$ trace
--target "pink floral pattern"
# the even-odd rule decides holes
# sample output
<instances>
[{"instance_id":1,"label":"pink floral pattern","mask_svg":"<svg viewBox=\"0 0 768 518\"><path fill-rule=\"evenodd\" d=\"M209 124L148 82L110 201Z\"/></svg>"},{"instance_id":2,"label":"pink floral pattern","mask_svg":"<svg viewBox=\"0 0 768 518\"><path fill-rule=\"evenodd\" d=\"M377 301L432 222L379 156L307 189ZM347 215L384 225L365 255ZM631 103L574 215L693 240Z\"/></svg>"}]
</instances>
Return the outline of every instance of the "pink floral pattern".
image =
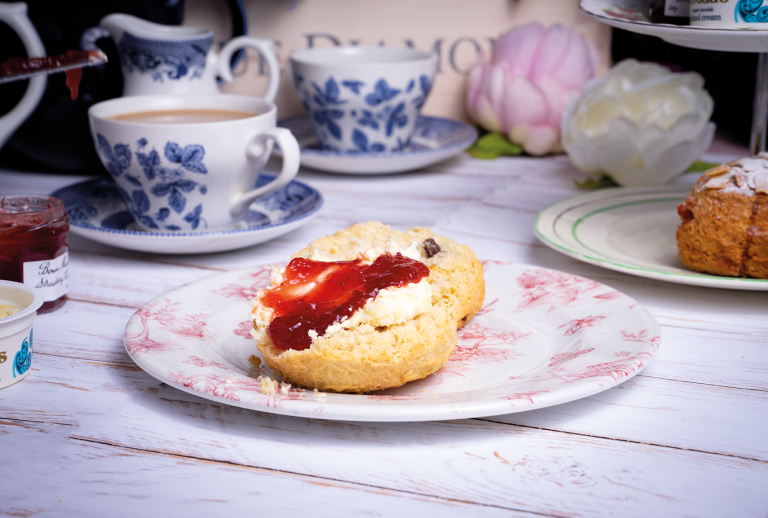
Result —
<instances>
[{"instance_id":1,"label":"pink floral pattern","mask_svg":"<svg viewBox=\"0 0 768 518\"><path fill-rule=\"evenodd\" d=\"M560 329L567 327L564 333L564 336L569 336L588 328L595 327L608 316L605 315L599 315L595 316L589 316L582 318L572 320L558 327Z\"/></svg>"},{"instance_id":2,"label":"pink floral pattern","mask_svg":"<svg viewBox=\"0 0 768 518\"><path fill-rule=\"evenodd\" d=\"M552 367L555 366L560 365L576 358L584 354L586 354L594 350L594 348L590 348L582 350L573 352L566 352L555 355L550 359L548 366Z\"/></svg>"},{"instance_id":3,"label":"pink floral pattern","mask_svg":"<svg viewBox=\"0 0 768 518\"><path fill-rule=\"evenodd\" d=\"M413 396L409 395L367 395L366 398L373 401L400 401L412 399Z\"/></svg>"},{"instance_id":4,"label":"pink floral pattern","mask_svg":"<svg viewBox=\"0 0 768 518\"><path fill-rule=\"evenodd\" d=\"M660 336L658 335L651 336L650 332L646 329L643 329L636 334L622 330L620 333L624 341L643 343L650 345L654 351L657 351L660 343Z\"/></svg>"},{"instance_id":5,"label":"pink floral pattern","mask_svg":"<svg viewBox=\"0 0 768 518\"><path fill-rule=\"evenodd\" d=\"M445 376L457 375L463 377L465 373L473 371L471 364L475 362L500 362L519 357L524 354L511 348L519 341L528 338L530 334L512 330L508 331L502 331L487 328L475 323L470 323L457 331L457 345L446 363L441 369L434 373L430 377L442 382Z\"/></svg>"},{"instance_id":6,"label":"pink floral pattern","mask_svg":"<svg viewBox=\"0 0 768 518\"><path fill-rule=\"evenodd\" d=\"M186 338L206 338L206 329L205 314L197 313L186 315L178 315L180 302L166 301L149 303L136 311L135 315L140 319L141 327L140 331L130 334L126 332L125 341L128 352L132 355L138 355L147 353L156 354L176 350L181 347L174 341L166 339L162 341L158 341L149 337L151 323L159 324L164 329L179 337Z\"/></svg>"},{"instance_id":7,"label":"pink floral pattern","mask_svg":"<svg viewBox=\"0 0 768 518\"><path fill-rule=\"evenodd\" d=\"M557 368L534 378L534 381L558 380L563 383L571 383L582 380L588 379L598 385L603 386L612 381L618 381L635 373L645 366L645 363L651 359L653 355L644 351L643 353L627 356L615 361L589 365L583 368L569 370L565 368Z\"/></svg>"},{"instance_id":8,"label":"pink floral pattern","mask_svg":"<svg viewBox=\"0 0 768 518\"><path fill-rule=\"evenodd\" d=\"M206 360L202 358L193 355L188 358L181 363L185 363L195 365L199 367L217 367L223 369L227 369L227 367L214 360Z\"/></svg>"},{"instance_id":9,"label":"pink floral pattern","mask_svg":"<svg viewBox=\"0 0 768 518\"><path fill-rule=\"evenodd\" d=\"M585 303L593 298L606 296L605 286L597 282L567 273L544 269L533 269L524 271L517 279L517 284L523 289L515 295L521 299L515 311L519 312L527 311L540 306L548 306L548 312ZM608 290L612 293L616 290Z\"/></svg>"},{"instance_id":10,"label":"pink floral pattern","mask_svg":"<svg viewBox=\"0 0 768 518\"><path fill-rule=\"evenodd\" d=\"M245 338L251 338L251 331L253 328L253 323L250 319L240 323L236 329L234 330L234 334Z\"/></svg>"},{"instance_id":11,"label":"pink floral pattern","mask_svg":"<svg viewBox=\"0 0 768 518\"><path fill-rule=\"evenodd\" d=\"M269 284L270 271L260 268L221 274L177 288L137 310L128 323L124 338L126 349L138 365L157 378L210 399L230 402L245 407L293 415L355 420L362 415L384 420L398 420L415 414L397 409L422 405L429 418L484 415L525 410L574 399L595 391L595 386L609 388L635 374L650 361L660 347L659 329L649 312L623 294L594 281L563 272L485 260L486 302L467 325L458 330L455 351L441 369L424 379L407 384L400 395L395 389L367 395L333 394L322 395L282 384L273 394L261 394L261 382L238 369L248 369L247 357L257 352L250 339L251 322L247 305L260 289ZM249 373L271 373L265 364ZM583 332L597 327L600 333Z\"/></svg>"},{"instance_id":12,"label":"pink floral pattern","mask_svg":"<svg viewBox=\"0 0 768 518\"><path fill-rule=\"evenodd\" d=\"M255 298L258 291L271 285L270 276L270 270L263 268L248 275L250 282L245 285L238 283L230 283L226 284L220 288L213 290L213 292L227 298L243 300L250 303Z\"/></svg>"},{"instance_id":13,"label":"pink floral pattern","mask_svg":"<svg viewBox=\"0 0 768 518\"><path fill-rule=\"evenodd\" d=\"M532 391L515 393L507 395L500 396L498 399L509 401L515 401L517 402L522 401L526 401L531 404L535 403L534 398L538 398L551 392L547 390L539 390L537 391ZM512 407L516 404L511 403Z\"/></svg>"}]
</instances>

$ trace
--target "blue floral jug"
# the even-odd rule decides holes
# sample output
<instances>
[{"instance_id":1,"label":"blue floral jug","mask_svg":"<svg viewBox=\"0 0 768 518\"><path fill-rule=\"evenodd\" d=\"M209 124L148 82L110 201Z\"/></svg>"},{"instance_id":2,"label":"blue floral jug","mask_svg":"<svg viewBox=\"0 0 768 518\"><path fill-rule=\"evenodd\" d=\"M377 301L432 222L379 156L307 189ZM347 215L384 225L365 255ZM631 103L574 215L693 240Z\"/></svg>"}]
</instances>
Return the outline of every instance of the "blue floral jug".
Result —
<instances>
[{"instance_id":1,"label":"blue floral jug","mask_svg":"<svg viewBox=\"0 0 768 518\"><path fill-rule=\"evenodd\" d=\"M127 14L117 13L108 15L101 20L100 25L110 33L116 44L120 58L124 81L123 96L151 94L206 94L219 92L217 77L231 83L233 79L229 64L233 54L245 47L257 50L263 57L269 73L269 85L263 99L272 102L276 96L279 84L279 65L270 40L246 36L237 37L230 41L217 53L213 50L214 36L213 31L201 28L157 24Z\"/></svg>"}]
</instances>

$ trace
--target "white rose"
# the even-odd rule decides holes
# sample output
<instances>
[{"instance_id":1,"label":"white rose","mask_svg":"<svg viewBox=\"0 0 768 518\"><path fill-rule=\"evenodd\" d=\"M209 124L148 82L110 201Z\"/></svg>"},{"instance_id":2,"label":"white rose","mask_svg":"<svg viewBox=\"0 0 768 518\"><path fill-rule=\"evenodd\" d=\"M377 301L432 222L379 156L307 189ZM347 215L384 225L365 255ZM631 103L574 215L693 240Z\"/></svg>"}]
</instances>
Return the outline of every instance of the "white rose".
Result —
<instances>
[{"instance_id":1,"label":"white rose","mask_svg":"<svg viewBox=\"0 0 768 518\"><path fill-rule=\"evenodd\" d=\"M710 146L716 126L709 121L713 108L713 100L703 87L704 79L696 72L674 73L658 65L627 59L614 66L605 77L593 80L586 85L583 94L569 105L563 117L562 131L564 148L577 168L588 173L606 173L622 186L641 186L664 183L681 174Z\"/></svg>"}]
</instances>

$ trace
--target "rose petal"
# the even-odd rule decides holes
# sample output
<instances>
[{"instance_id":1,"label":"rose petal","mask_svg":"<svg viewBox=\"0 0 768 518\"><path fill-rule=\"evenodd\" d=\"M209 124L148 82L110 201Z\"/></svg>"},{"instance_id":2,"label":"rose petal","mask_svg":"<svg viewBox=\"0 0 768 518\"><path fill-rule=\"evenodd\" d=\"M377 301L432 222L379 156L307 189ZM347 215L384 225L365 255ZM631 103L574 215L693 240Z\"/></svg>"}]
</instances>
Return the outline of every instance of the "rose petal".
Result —
<instances>
[{"instance_id":1,"label":"rose petal","mask_svg":"<svg viewBox=\"0 0 768 518\"><path fill-rule=\"evenodd\" d=\"M548 119L549 105L543 92L527 79L520 77L508 78L504 101L504 110L502 118L502 129L506 133L516 126L528 123L543 123Z\"/></svg>"},{"instance_id":2,"label":"rose petal","mask_svg":"<svg viewBox=\"0 0 768 518\"><path fill-rule=\"evenodd\" d=\"M508 71L512 75L521 75L528 76L537 57L537 52L541 41L546 31L541 23L533 22L520 26L514 27L499 37L494 45L491 62L495 64L506 63L509 67Z\"/></svg>"}]
</instances>

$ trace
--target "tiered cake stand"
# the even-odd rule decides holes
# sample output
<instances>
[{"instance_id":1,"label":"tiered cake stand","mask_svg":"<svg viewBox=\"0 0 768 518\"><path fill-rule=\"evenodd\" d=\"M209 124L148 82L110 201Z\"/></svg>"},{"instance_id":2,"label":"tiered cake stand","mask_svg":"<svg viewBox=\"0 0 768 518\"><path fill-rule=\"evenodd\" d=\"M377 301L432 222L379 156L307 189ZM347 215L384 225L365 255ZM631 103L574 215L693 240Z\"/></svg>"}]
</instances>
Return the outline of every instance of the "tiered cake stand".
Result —
<instances>
[{"instance_id":1,"label":"tiered cake stand","mask_svg":"<svg viewBox=\"0 0 768 518\"><path fill-rule=\"evenodd\" d=\"M768 128L768 54L768 30L742 29L718 29L650 23L647 13L647 2L638 1L604 0L581 0L580 9L587 17L610 26L645 35L655 36L673 44L696 49L735 52L754 52L759 53L750 147L753 155L766 149L766 132Z\"/></svg>"}]
</instances>

